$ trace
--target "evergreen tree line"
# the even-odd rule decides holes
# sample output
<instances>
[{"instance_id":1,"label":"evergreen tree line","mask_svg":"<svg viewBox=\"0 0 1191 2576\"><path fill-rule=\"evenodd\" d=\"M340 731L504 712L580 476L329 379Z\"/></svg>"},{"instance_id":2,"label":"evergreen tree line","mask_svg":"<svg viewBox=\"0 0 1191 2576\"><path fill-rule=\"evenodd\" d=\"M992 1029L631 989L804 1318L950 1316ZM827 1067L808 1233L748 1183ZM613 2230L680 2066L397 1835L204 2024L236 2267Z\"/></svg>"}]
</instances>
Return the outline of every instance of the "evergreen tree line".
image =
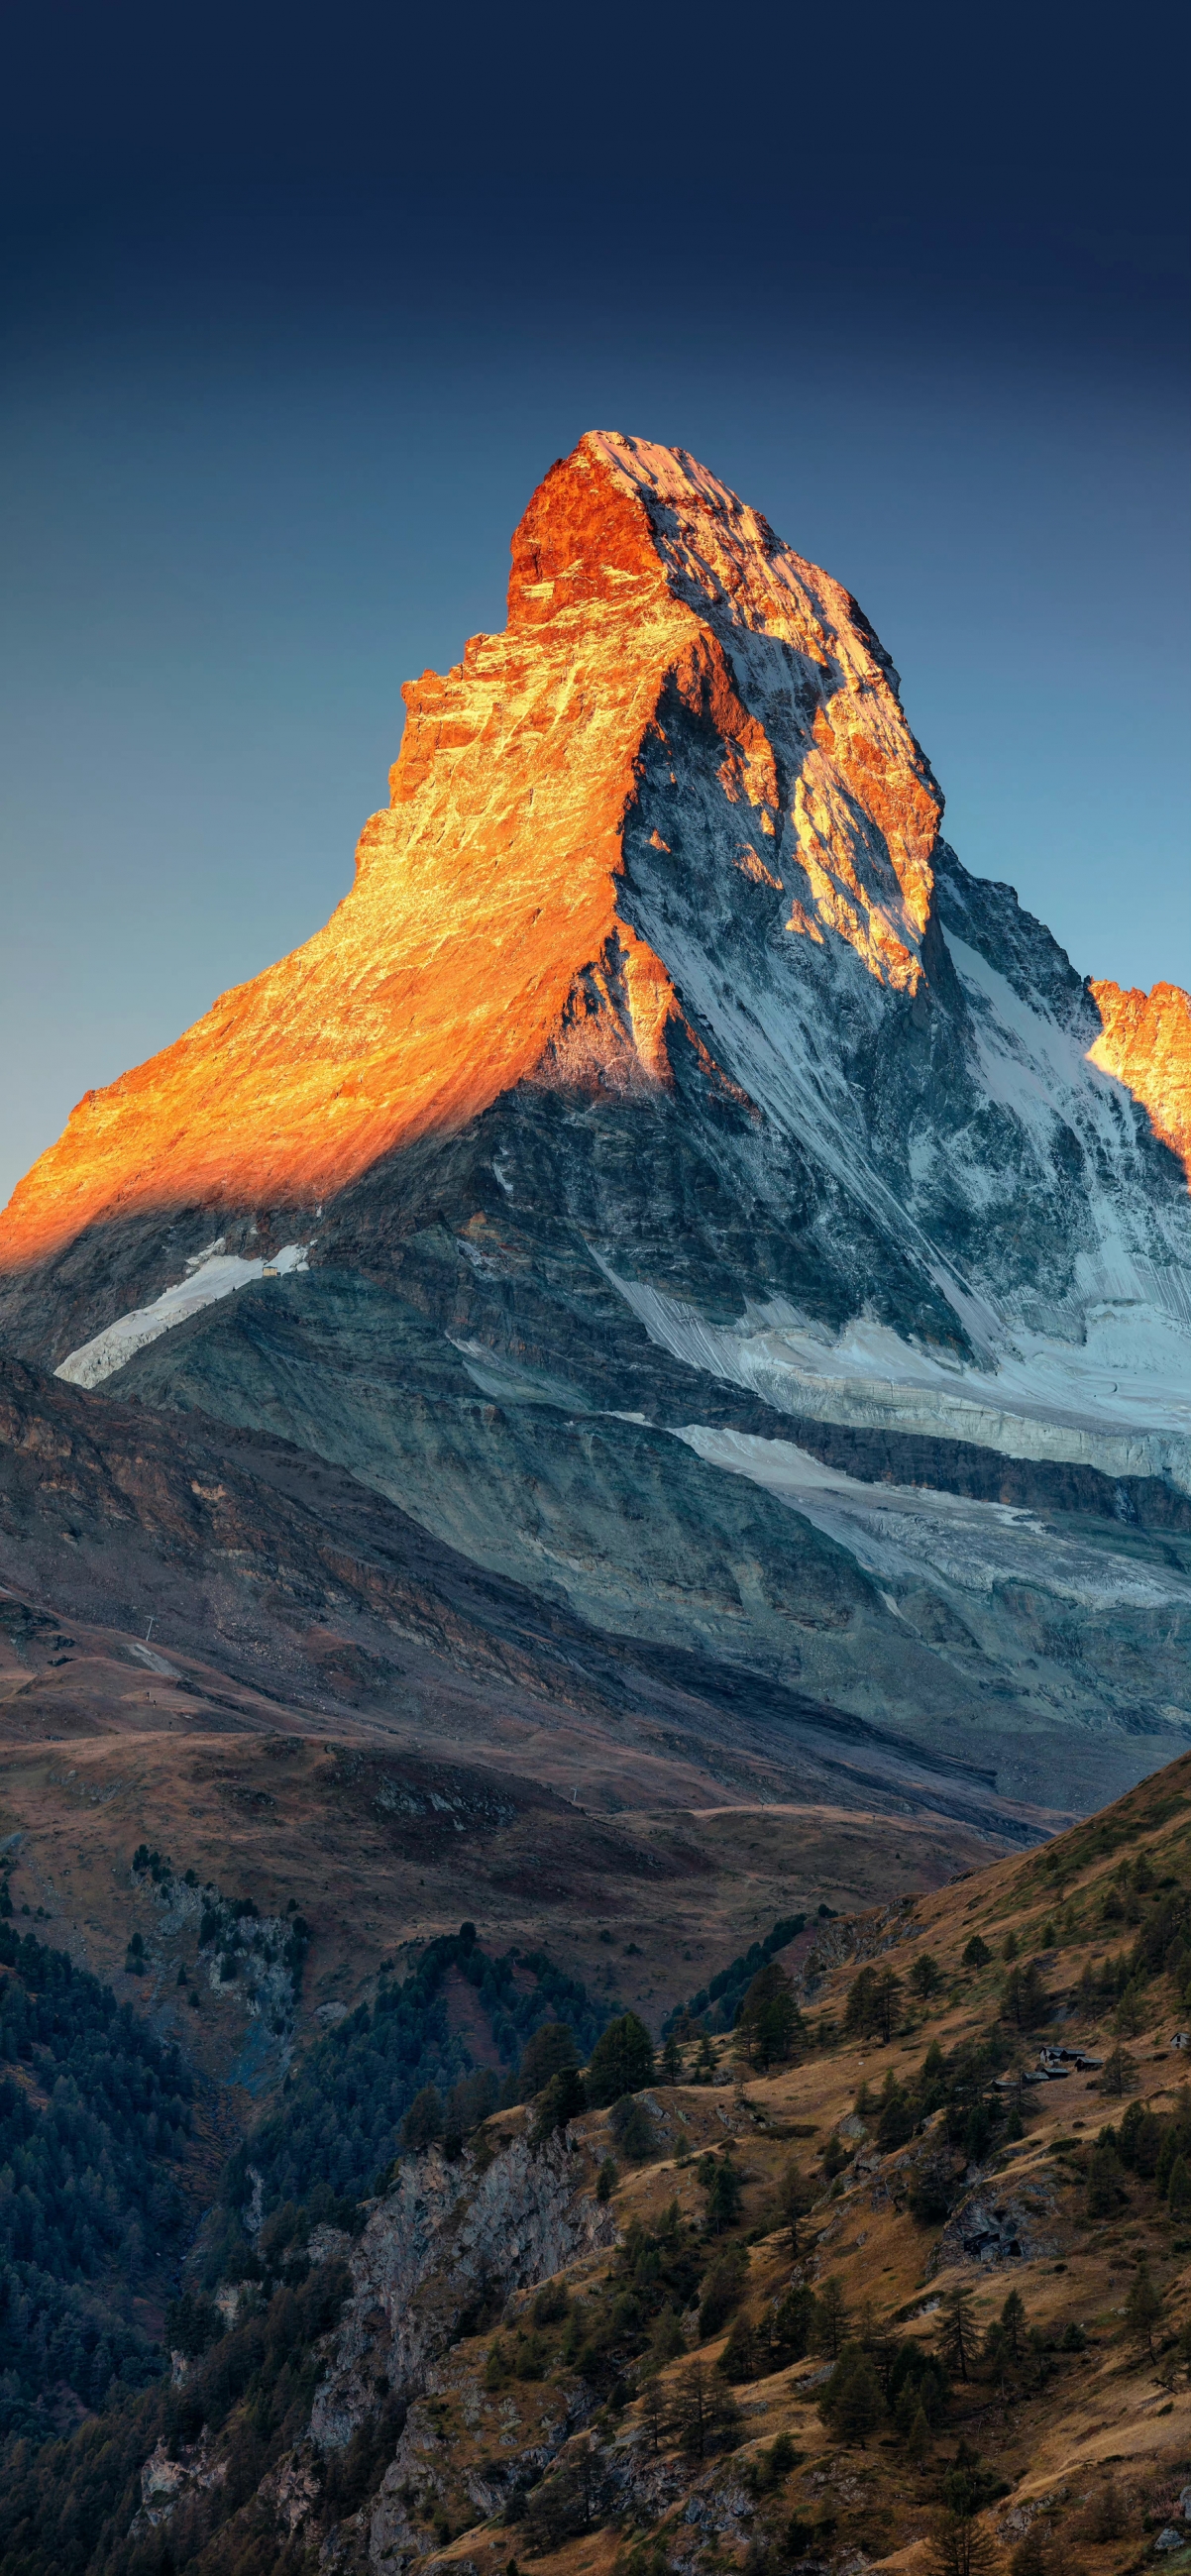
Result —
<instances>
[{"instance_id":1,"label":"evergreen tree line","mask_svg":"<svg viewBox=\"0 0 1191 2576\"><path fill-rule=\"evenodd\" d=\"M936 2112L945 2111L938 2148L961 2151L966 2162L983 2161L995 2136L1021 2134L1020 2114L1011 2098L988 2093L989 2085L1011 2060L1014 2048L1007 2033L996 2027L943 2051L936 2039L930 2043L916 2072L903 2078L890 2069L878 2091L862 2083L855 2100L855 2111L870 2129L882 2155L903 2147ZM929 2167L910 2193L912 2213L925 2224L946 2215L946 2207L919 2205L935 2189ZM824 2170L831 2181L851 2159L854 2150L833 2135L823 2153Z\"/></svg>"},{"instance_id":2,"label":"evergreen tree line","mask_svg":"<svg viewBox=\"0 0 1191 2576\"><path fill-rule=\"evenodd\" d=\"M1158 1878L1148 1853L1143 1850L1133 1859L1122 1859L1099 1903L1096 1922L1108 1928L1122 1922L1137 1929L1137 1937L1128 1947L1086 1962L1079 1981L1067 1996L1083 2019L1099 2020L1111 2014L1115 2030L1126 2037L1135 2035L1145 2020L1145 1989L1158 1978L1170 1976L1183 2009L1191 2011L1191 1897L1171 1871ZM1035 1958L1017 1967L1019 1936L1010 1929L1001 1945L1000 1955L1009 1970L1003 1991L1006 2015L1024 2029L1033 2029L1052 2007ZM1053 1954L1078 1928L1072 1906L1045 1919L1036 1937L1042 1954ZM980 1971L994 1955L978 1934L973 1936L963 1954L963 1967Z\"/></svg>"},{"instance_id":3,"label":"evergreen tree line","mask_svg":"<svg viewBox=\"0 0 1191 2576\"><path fill-rule=\"evenodd\" d=\"M566 2022L578 2054L589 2055L611 2011L541 1951L492 1955L479 1944L474 1925L465 1922L458 1933L432 1942L404 1981L381 1981L373 2004L364 2003L310 2050L284 2081L279 2105L230 2159L221 2188L224 2221L211 2234L206 2279L251 2275L254 2264L239 2221L252 2189L249 2170L261 2176L265 2213L289 2206L316 2217L373 2189L389 2172L398 2149L413 2150L445 2132L448 2101L460 2139L494 2106L465 2040L450 2028L444 1982L455 1968L474 1989L502 2063L514 2077L533 2034L546 2024ZM403 2125L419 2096L426 2097L431 2116L403 2138ZM534 1977L529 1990L517 1981L517 1969Z\"/></svg>"},{"instance_id":4,"label":"evergreen tree line","mask_svg":"<svg viewBox=\"0 0 1191 2576\"><path fill-rule=\"evenodd\" d=\"M402 2151L415 2154L438 2142L449 2157L460 2152L463 2142L496 2108L528 2101L537 2105L529 2143L537 2150L584 2109L612 2107L615 2140L632 2159L642 2162L657 2146L655 2127L644 2105L634 2097L655 2077L654 2049L646 2027L630 2011L609 2024L595 2044L585 2075L580 2072L580 2051L570 2024L552 2020L539 2024L502 2092L490 2070L477 2070L454 2086L445 2101L434 2083L419 2090L400 2128Z\"/></svg>"},{"instance_id":5,"label":"evergreen tree line","mask_svg":"<svg viewBox=\"0 0 1191 2576\"><path fill-rule=\"evenodd\" d=\"M37 2401L63 2381L87 2404L99 2404L113 2376L136 2387L159 2366L160 2355L129 2321L128 2302L142 2271L175 2244L184 2209L175 2171L191 2129L193 2085L175 2049L163 2044L107 1987L68 1956L0 1923L0 2070L0 2118L0 2435L35 2425Z\"/></svg>"},{"instance_id":6,"label":"evergreen tree line","mask_svg":"<svg viewBox=\"0 0 1191 2576\"><path fill-rule=\"evenodd\" d=\"M67 2438L35 2446L25 2439L7 2445L0 2482L0 2576L127 2576L161 2576L162 2569L181 2571L207 2552L206 2566L231 2576L239 2569L276 2569L279 2551L270 2515L262 2526L255 2492L275 2458L305 2432L320 2367L320 2339L335 2323L351 2285L346 2265L331 2260L296 2288L285 2287L240 2326L221 2335L181 2388L158 2385L92 2416ZM216 2438L237 2410L224 2479L172 2513L166 2549L160 2531L131 2535L140 2500L140 2470L161 2439L172 2457L196 2439L204 2423ZM359 2500L360 2442L318 2464L333 2509L348 2513ZM390 2455L398 2427L390 2412L383 2425Z\"/></svg>"},{"instance_id":7,"label":"evergreen tree line","mask_svg":"<svg viewBox=\"0 0 1191 2576\"><path fill-rule=\"evenodd\" d=\"M140 2394L110 2386L97 2398L101 2410L64 2442L10 2441L0 2477L0 2576L108 2576L161 2576L161 2536L131 2536L143 2463L161 2439L174 2456L206 2426L214 2439L231 2424L227 2479L170 2515L169 2562L179 2572L201 2556L214 2576L242 2576L243 2567L276 2567L273 2523L256 2533L256 2489L275 2457L305 2432L318 2365L314 2344L332 2322L350 2282L345 2266L335 2262L312 2269L303 2250L315 2215L353 2224L353 2203L333 2200L324 2177L301 2206L286 2202L267 2214L254 2248L242 2248L248 2277L261 2282L241 2323L230 2331L203 2290L185 2290L167 2309L167 2342L192 2363L182 2388L158 2384ZM468 1928L437 1946L426 1985L457 1960L482 1980L493 1964L513 2025L562 2002L586 2036L603 2016L579 1986L542 1957L535 1992L517 1993L505 1961L486 1962ZM391 2408L363 2429L348 2451L320 2462L326 2510L346 2515L372 2491L391 2453L398 2427ZM570 2351L577 2333L585 2371L610 2385L619 2366L612 2346L634 2340L630 2316L594 2316L586 2331L563 2285L547 2285L534 2304L541 2321L563 2319ZM665 2223L666 2265L656 2258L662 2236L633 2244L632 2263L645 2251L638 2286L652 2307L667 2293L685 2303L708 2256L705 2242L690 2244L673 2211ZM624 2015L595 2041L587 2072L601 2098L621 2100L634 2077L647 2082L654 2061L648 2034L633 2015ZM562 2055L569 2070L579 2051L572 2025L540 2021L520 2059L518 2090ZM727 2191L708 2190L707 2240L739 2214L739 2185L733 2173ZM542 2376L535 2349L521 2338L517 2374ZM358 2047L340 2053L319 2044L325 2063L358 2066ZM554 2076L534 2098L543 2102Z\"/></svg>"},{"instance_id":8,"label":"evergreen tree line","mask_svg":"<svg viewBox=\"0 0 1191 2576\"><path fill-rule=\"evenodd\" d=\"M1191 2223L1191 2091L1183 2087L1170 2114L1155 2113L1135 2099L1129 2103L1118 2125L1102 2127L1092 2148L1082 2157L1087 2189L1087 2216L1094 2221L1115 2218L1129 2202L1128 2177L1155 2184L1157 2194L1176 2226Z\"/></svg>"},{"instance_id":9,"label":"evergreen tree line","mask_svg":"<svg viewBox=\"0 0 1191 2576\"><path fill-rule=\"evenodd\" d=\"M804 1912L786 1918L779 1918L763 1940L755 1943L666 2018L662 2026L663 2039L673 2032L680 2037L696 2036L702 2030L713 2033L730 2031L735 2025L737 2011L751 1982L778 1952L800 1935L808 1919ZM821 1903L817 1912L822 1919L834 1919L831 1909Z\"/></svg>"},{"instance_id":10,"label":"evergreen tree line","mask_svg":"<svg viewBox=\"0 0 1191 2576\"><path fill-rule=\"evenodd\" d=\"M1122 1862L1101 1904L1101 1918L1106 1924L1122 1919L1140 1926L1133 1944L1099 1963L1088 1962L1074 1996L1080 2012L1093 2020L1112 2011L1116 2028L1128 2036L1136 2035L1144 2018L1141 2005L1146 1986L1164 1974L1171 1977L1184 2007L1191 2006L1191 1898L1171 1876L1157 1882L1148 1856L1143 1850L1133 1862Z\"/></svg>"},{"instance_id":11,"label":"evergreen tree line","mask_svg":"<svg viewBox=\"0 0 1191 2576\"><path fill-rule=\"evenodd\" d=\"M576 2294L561 2279L543 2285L519 2320L514 2337L499 2333L488 2347L484 2385L495 2391L511 2380L541 2380L557 2365L582 2377L600 2397L624 2399L631 2374L647 2386L673 2360L688 2354L683 2315L698 2302L698 2338L702 2343L719 2333L743 2295L749 2260L745 2246L724 2237L740 2218L743 2191L729 2151L699 2159L699 2180L707 2199L702 2223L685 2217L676 2198L652 2221L631 2218L606 2280ZM723 2402L722 2424L736 2419L720 2376L716 2400ZM515 2502L508 2518L519 2518Z\"/></svg>"}]
</instances>

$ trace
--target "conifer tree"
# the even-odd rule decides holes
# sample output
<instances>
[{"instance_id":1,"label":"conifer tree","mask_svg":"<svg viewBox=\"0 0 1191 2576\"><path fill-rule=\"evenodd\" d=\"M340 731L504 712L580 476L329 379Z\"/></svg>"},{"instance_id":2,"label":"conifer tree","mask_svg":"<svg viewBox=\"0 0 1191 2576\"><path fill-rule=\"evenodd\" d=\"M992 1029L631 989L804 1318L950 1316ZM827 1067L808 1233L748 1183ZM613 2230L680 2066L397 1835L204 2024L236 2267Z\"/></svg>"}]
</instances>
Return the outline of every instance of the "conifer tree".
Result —
<instances>
[{"instance_id":1,"label":"conifer tree","mask_svg":"<svg viewBox=\"0 0 1191 2576\"><path fill-rule=\"evenodd\" d=\"M813 2320L813 2336L815 2348L833 2361L838 2359L847 2338L849 2313L841 2281L838 2276L829 2276L819 2293Z\"/></svg>"},{"instance_id":2,"label":"conifer tree","mask_svg":"<svg viewBox=\"0 0 1191 2576\"><path fill-rule=\"evenodd\" d=\"M806 2284L793 2284L772 2312L772 2340L782 2361L804 2358L811 2344L818 2304L813 2291Z\"/></svg>"},{"instance_id":3,"label":"conifer tree","mask_svg":"<svg viewBox=\"0 0 1191 2576\"><path fill-rule=\"evenodd\" d=\"M442 2137L444 2128L444 2106L437 2086L429 2083L416 2094L402 2122L401 2143L406 2150L413 2153L420 2152Z\"/></svg>"},{"instance_id":4,"label":"conifer tree","mask_svg":"<svg viewBox=\"0 0 1191 2576\"><path fill-rule=\"evenodd\" d=\"M970 2377L977 2350L978 2336L975 2318L973 2293L964 2284L958 2283L945 2296L942 2335L943 2353L950 2369L966 2382Z\"/></svg>"},{"instance_id":5,"label":"conifer tree","mask_svg":"<svg viewBox=\"0 0 1191 2576\"><path fill-rule=\"evenodd\" d=\"M1120 2177L1120 2167L1111 2132L1104 2132L1093 2148L1088 2162L1086 2208L1089 2219L1101 2220L1115 2215L1123 2195Z\"/></svg>"},{"instance_id":6,"label":"conifer tree","mask_svg":"<svg viewBox=\"0 0 1191 2576\"><path fill-rule=\"evenodd\" d=\"M1002 2009L1004 2017L1022 2031L1033 2030L1049 2011L1049 1998L1035 1960L1029 1960L1024 1967L1011 1966L1005 1985Z\"/></svg>"},{"instance_id":7,"label":"conifer tree","mask_svg":"<svg viewBox=\"0 0 1191 2576\"><path fill-rule=\"evenodd\" d=\"M751 2380L760 2375L762 2363L758 2350L758 2339L752 2320L743 2314L733 2321L726 2344L717 2366L730 2385Z\"/></svg>"},{"instance_id":8,"label":"conifer tree","mask_svg":"<svg viewBox=\"0 0 1191 2576\"><path fill-rule=\"evenodd\" d=\"M1184 2156L1179 2153L1171 2167L1167 2189L1168 2208L1173 2219L1184 2220L1191 2211L1191 2171Z\"/></svg>"},{"instance_id":9,"label":"conifer tree","mask_svg":"<svg viewBox=\"0 0 1191 2576\"><path fill-rule=\"evenodd\" d=\"M737 2221L743 2201L743 2188L729 2153L714 2161L714 2169L708 2180L708 2201L706 2225L709 2234L718 2235Z\"/></svg>"},{"instance_id":10,"label":"conifer tree","mask_svg":"<svg viewBox=\"0 0 1191 2576\"><path fill-rule=\"evenodd\" d=\"M1011 2359L1017 2364L1024 2358L1027 2330L1027 2319L1025 2307L1021 2295L1016 2289L1011 2289L1003 2304L1000 2315L1000 2323L1006 2337Z\"/></svg>"},{"instance_id":11,"label":"conifer tree","mask_svg":"<svg viewBox=\"0 0 1191 2576\"><path fill-rule=\"evenodd\" d=\"M1127 1986L1122 1994L1113 2018L1113 2029L1124 2038L1136 2038L1144 2027L1146 2016L1140 1983L1135 1979Z\"/></svg>"},{"instance_id":12,"label":"conifer tree","mask_svg":"<svg viewBox=\"0 0 1191 2576\"><path fill-rule=\"evenodd\" d=\"M845 2347L820 2402L820 2411L840 2441L863 2448L885 2412L879 2381L871 2359L857 2343Z\"/></svg>"},{"instance_id":13,"label":"conifer tree","mask_svg":"<svg viewBox=\"0 0 1191 2576\"><path fill-rule=\"evenodd\" d=\"M902 1981L891 1968L885 1970L878 1980L872 1996L873 2026L884 2043L889 2044L899 2024L901 1999L903 1992Z\"/></svg>"},{"instance_id":14,"label":"conifer tree","mask_svg":"<svg viewBox=\"0 0 1191 2576\"><path fill-rule=\"evenodd\" d=\"M593 2108L607 2107L647 2085L654 2077L654 2051L647 2031L635 2013L628 2012L609 2025L597 2042L592 2054L587 2080L587 2097Z\"/></svg>"},{"instance_id":15,"label":"conifer tree","mask_svg":"<svg viewBox=\"0 0 1191 2576\"><path fill-rule=\"evenodd\" d=\"M934 2576L997 2576L1004 2564L1000 2549L987 2526L968 2513L947 2512L940 2517L932 2542L928 2564Z\"/></svg>"},{"instance_id":16,"label":"conifer tree","mask_svg":"<svg viewBox=\"0 0 1191 2576\"><path fill-rule=\"evenodd\" d=\"M1136 2273L1127 2298L1125 2312L1127 2325L1132 2333L1145 2342L1148 2354L1153 2356L1153 2330L1162 2309L1162 2295L1152 2280L1147 2263L1143 2260Z\"/></svg>"},{"instance_id":17,"label":"conifer tree","mask_svg":"<svg viewBox=\"0 0 1191 2576\"><path fill-rule=\"evenodd\" d=\"M687 2348L680 2317L673 2305L662 2308L651 2329L650 2348L646 2366L656 2370L662 2369L672 2360L684 2354Z\"/></svg>"},{"instance_id":18,"label":"conifer tree","mask_svg":"<svg viewBox=\"0 0 1191 2576\"><path fill-rule=\"evenodd\" d=\"M537 2098L536 2114L530 2141L532 2149L539 2149L556 2133L565 2129L569 2122L586 2108L586 2094L582 2078L574 2066L563 2068L553 2076Z\"/></svg>"},{"instance_id":19,"label":"conifer tree","mask_svg":"<svg viewBox=\"0 0 1191 2576\"><path fill-rule=\"evenodd\" d=\"M671 2423L673 2431L687 2455L702 2460L739 2418L739 2409L721 2377L700 2360L695 2358L676 2379L673 2390Z\"/></svg>"},{"instance_id":20,"label":"conifer tree","mask_svg":"<svg viewBox=\"0 0 1191 2576\"><path fill-rule=\"evenodd\" d=\"M756 2064L763 2072L775 2062L788 2060L803 2029L789 1975L774 1962L769 1963L754 1976L739 2010L736 2025L736 2047L749 2065Z\"/></svg>"},{"instance_id":21,"label":"conifer tree","mask_svg":"<svg viewBox=\"0 0 1191 2576\"><path fill-rule=\"evenodd\" d=\"M849 1987L843 2025L845 2036L866 2036L872 2027L873 1998L877 1982L876 1971L866 1966L859 1971Z\"/></svg>"},{"instance_id":22,"label":"conifer tree","mask_svg":"<svg viewBox=\"0 0 1191 2576\"><path fill-rule=\"evenodd\" d=\"M913 2467L920 2468L929 2455L931 2444L930 2426L920 2400L914 2412L904 2444L905 2454Z\"/></svg>"},{"instance_id":23,"label":"conifer tree","mask_svg":"<svg viewBox=\"0 0 1191 2576\"><path fill-rule=\"evenodd\" d=\"M532 2100L561 2071L579 2066L579 2053L572 2030L567 2024L548 2019L529 2037L517 2071L516 2087L519 2100Z\"/></svg>"},{"instance_id":24,"label":"conifer tree","mask_svg":"<svg viewBox=\"0 0 1191 2576\"><path fill-rule=\"evenodd\" d=\"M792 2159L785 2169L778 2186L776 2197L778 2211L789 2232L789 2249L792 2255L797 2255L799 2222L809 2203L810 2195L808 2186L796 2161Z\"/></svg>"},{"instance_id":25,"label":"conifer tree","mask_svg":"<svg viewBox=\"0 0 1191 2576\"><path fill-rule=\"evenodd\" d=\"M1005 2330L999 2320L993 2319L985 2331L981 2352L983 2366L1002 2388L1005 2376L1012 2359Z\"/></svg>"}]
</instances>

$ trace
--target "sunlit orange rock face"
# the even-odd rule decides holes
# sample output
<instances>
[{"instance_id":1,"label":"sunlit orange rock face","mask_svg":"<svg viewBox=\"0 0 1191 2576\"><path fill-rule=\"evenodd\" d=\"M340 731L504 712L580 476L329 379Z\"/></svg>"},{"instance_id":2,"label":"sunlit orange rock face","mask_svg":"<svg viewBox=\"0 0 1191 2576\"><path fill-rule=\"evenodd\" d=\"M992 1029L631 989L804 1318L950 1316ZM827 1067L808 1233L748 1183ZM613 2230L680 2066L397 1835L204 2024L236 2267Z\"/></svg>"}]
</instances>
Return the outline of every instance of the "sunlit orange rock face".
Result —
<instances>
[{"instance_id":1,"label":"sunlit orange rock face","mask_svg":"<svg viewBox=\"0 0 1191 2576\"><path fill-rule=\"evenodd\" d=\"M1092 981L1090 989L1102 1016L1103 1032L1089 1050L1092 1062L1125 1084L1146 1109L1156 1132L1180 1157L1191 1186L1191 994L1169 983L1157 983L1149 993L1137 988L1125 990L1109 981Z\"/></svg>"},{"instance_id":2,"label":"sunlit orange rock face","mask_svg":"<svg viewBox=\"0 0 1191 2576\"><path fill-rule=\"evenodd\" d=\"M170 1209L313 1209L400 1143L461 1125L523 1079L667 1086L683 1010L663 960L640 934L626 890L622 851L646 744L665 743L666 708L679 706L714 743L721 794L740 812L739 881L778 888L789 941L842 941L882 988L913 996L920 983L941 800L903 715L886 659L846 591L779 543L763 520L682 452L595 432L546 476L515 535L506 632L470 639L460 665L406 686L408 719L387 808L367 822L358 844L355 885L321 933L263 975L228 993L168 1050L77 1105L62 1136L22 1181L0 1223L0 1269L27 1270L95 1224ZM799 657L805 719L795 761L775 748L764 719L764 655L768 642ZM685 1031L710 1080L735 1090Z\"/></svg>"}]
</instances>

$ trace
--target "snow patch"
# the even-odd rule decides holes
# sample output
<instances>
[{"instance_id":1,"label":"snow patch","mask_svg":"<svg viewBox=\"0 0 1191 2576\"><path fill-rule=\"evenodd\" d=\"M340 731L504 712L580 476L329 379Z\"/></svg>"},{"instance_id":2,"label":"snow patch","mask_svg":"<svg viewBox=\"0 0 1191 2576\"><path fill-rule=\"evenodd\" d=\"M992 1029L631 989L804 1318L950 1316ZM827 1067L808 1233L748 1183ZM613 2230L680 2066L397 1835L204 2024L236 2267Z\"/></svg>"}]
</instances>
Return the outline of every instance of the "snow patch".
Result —
<instances>
[{"instance_id":1,"label":"snow patch","mask_svg":"<svg viewBox=\"0 0 1191 2576\"><path fill-rule=\"evenodd\" d=\"M288 1244L266 1263L264 1257L249 1259L223 1252L221 1237L206 1250L187 1261L185 1277L145 1307L124 1314L65 1358L54 1375L90 1390L106 1380L146 1346L213 1303L262 1278L267 1267L283 1274L306 1269L311 1245Z\"/></svg>"},{"instance_id":2,"label":"snow patch","mask_svg":"<svg viewBox=\"0 0 1191 2576\"><path fill-rule=\"evenodd\" d=\"M175 1680L180 1678L178 1668L169 1663L167 1659L143 1641L126 1641L124 1650L130 1658L135 1660L159 1677Z\"/></svg>"},{"instance_id":3,"label":"snow patch","mask_svg":"<svg viewBox=\"0 0 1191 2576\"><path fill-rule=\"evenodd\" d=\"M1111 1476L1164 1474L1191 1492L1191 1336L1168 1314L1140 1304L1106 1304L1088 1316L1082 1344L1016 1330L996 1365L981 1369L944 1350L929 1350L872 1321L854 1317L835 1338L822 1327L775 1310L728 1327L708 1322L695 1308L646 1284L622 1278L603 1260L600 1265L656 1343L690 1367L745 1388L785 1414L850 1425L962 1439L1011 1457L1088 1464Z\"/></svg>"},{"instance_id":4,"label":"snow patch","mask_svg":"<svg viewBox=\"0 0 1191 2576\"><path fill-rule=\"evenodd\" d=\"M674 1433L706 1461L758 1483L841 1545L872 1574L987 1596L1008 1582L1045 1591L1090 1610L1154 1611L1172 1603L1191 1608L1191 1580L1054 1536L1029 1510L954 1495L936 1489L867 1483L833 1469L793 1443L691 1424Z\"/></svg>"}]
</instances>

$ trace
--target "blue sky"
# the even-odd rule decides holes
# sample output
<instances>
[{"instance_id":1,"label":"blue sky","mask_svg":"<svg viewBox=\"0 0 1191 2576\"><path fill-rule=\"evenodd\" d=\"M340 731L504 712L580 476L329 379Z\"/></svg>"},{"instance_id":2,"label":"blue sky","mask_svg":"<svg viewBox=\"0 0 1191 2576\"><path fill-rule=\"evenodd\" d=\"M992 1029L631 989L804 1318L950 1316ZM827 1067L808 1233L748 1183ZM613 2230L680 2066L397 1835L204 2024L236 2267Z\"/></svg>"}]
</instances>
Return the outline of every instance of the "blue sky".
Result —
<instances>
[{"instance_id":1,"label":"blue sky","mask_svg":"<svg viewBox=\"0 0 1191 2576\"><path fill-rule=\"evenodd\" d=\"M1123 63L1093 16L1078 41L1024 11L964 48L945 12L801 22L777 11L725 21L700 11L569 21L543 13L434 25L356 9L327 20L244 12L74 14L65 75L29 11L23 112L8 105L0 480L3 971L0 1196L57 1131L75 1098L167 1042L215 998L313 931L348 885L357 830L385 796L405 676L455 660L468 633L502 624L509 533L541 472L589 426L614 426L691 448L855 591L901 670L907 710L948 796L947 830L969 867L1010 880L1090 974L1190 982L1186 291L1171 88L1178 70L1173 14Z\"/></svg>"}]
</instances>

